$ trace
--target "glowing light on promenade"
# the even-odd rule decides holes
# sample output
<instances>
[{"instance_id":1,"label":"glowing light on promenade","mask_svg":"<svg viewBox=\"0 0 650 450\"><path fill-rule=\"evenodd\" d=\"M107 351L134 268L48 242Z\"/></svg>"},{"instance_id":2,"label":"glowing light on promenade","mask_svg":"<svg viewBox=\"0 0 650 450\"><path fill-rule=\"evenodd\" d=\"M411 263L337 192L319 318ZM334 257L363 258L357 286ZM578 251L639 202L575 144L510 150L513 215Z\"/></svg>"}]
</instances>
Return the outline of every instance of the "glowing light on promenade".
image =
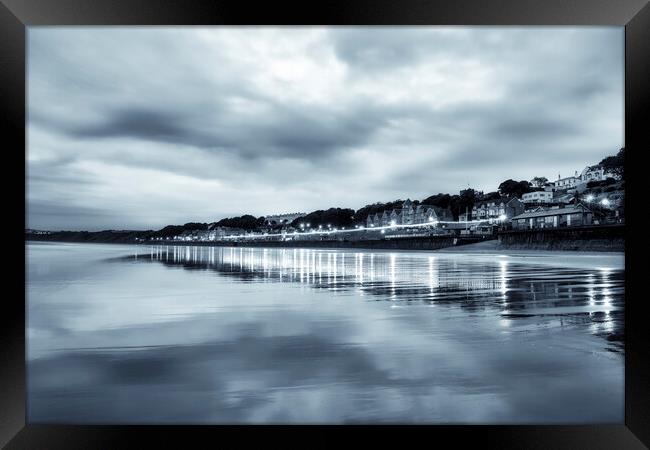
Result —
<instances>
[{"instance_id":1,"label":"glowing light on promenade","mask_svg":"<svg viewBox=\"0 0 650 450\"><path fill-rule=\"evenodd\" d=\"M281 237L287 234L291 234L295 236L321 236L342 233L352 233L381 231L382 234L385 234L386 230L393 230L399 228L419 228L428 229L439 225L445 228L447 224L478 224L488 222L485 220L459 220L458 222L452 221L435 221L428 223L404 224L398 224L393 221L389 225L381 227L374 226L374 224L370 225L371 229L361 226L358 228L343 229L331 228L332 224L327 224L328 230L323 230L320 225L317 230L303 231L299 232L294 230L293 233L282 232L280 233L256 234L235 234L222 237L220 240L243 239L249 239L268 238ZM505 216L500 216L500 220L506 220Z\"/></svg>"},{"instance_id":2,"label":"glowing light on promenade","mask_svg":"<svg viewBox=\"0 0 650 450\"><path fill-rule=\"evenodd\" d=\"M355 228L345 229L331 228L331 224L327 225L328 229L324 231L320 225L318 229L310 229L306 232L303 228L300 232L296 230L292 232L283 231L276 233L252 233L233 235L228 235L220 237L217 241L238 240L245 240L281 238L291 235L296 237L301 236L322 236L343 233L371 232L380 231L383 235L387 230L391 230L407 228L420 228L425 230L440 226L445 229L448 224L475 224L486 223L486 220L454 221L438 221L434 220L434 222L413 224L396 224L394 220L387 226L375 226L372 223L369 229L362 226ZM498 219L506 220L505 216L502 216ZM189 236L183 240L192 240Z\"/></svg>"}]
</instances>

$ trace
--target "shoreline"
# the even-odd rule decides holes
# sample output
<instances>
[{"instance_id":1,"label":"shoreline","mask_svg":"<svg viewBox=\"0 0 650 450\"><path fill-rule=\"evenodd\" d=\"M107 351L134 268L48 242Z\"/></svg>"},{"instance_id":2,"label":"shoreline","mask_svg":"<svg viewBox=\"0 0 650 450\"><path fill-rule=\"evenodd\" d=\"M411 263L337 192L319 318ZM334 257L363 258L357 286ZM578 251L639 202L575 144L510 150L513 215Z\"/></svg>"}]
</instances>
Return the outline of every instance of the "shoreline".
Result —
<instances>
[{"instance_id":1,"label":"shoreline","mask_svg":"<svg viewBox=\"0 0 650 450\"><path fill-rule=\"evenodd\" d=\"M548 266L554 266L572 268L598 268L604 270L625 270L625 253L621 251L588 251L523 249L510 249L501 247L496 244L496 240L492 240L474 244L470 244L434 250L410 249L387 249L300 247L301 250L322 251L384 253L393 253L398 252L402 254L425 259L437 255L441 258L472 258L489 261L498 261L503 264L514 263L521 263ZM198 246L210 248L221 247L229 247L224 245L213 245L213 243L164 243L128 243L108 242L110 243L47 241L40 240L36 241L26 241L26 244L32 243L61 244L65 245L102 244L116 244L136 248L140 247L144 252L148 252L147 247L154 245L161 246L194 247ZM270 247L257 246L261 249ZM272 247L276 249L288 247Z\"/></svg>"},{"instance_id":2,"label":"shoreline","mask_svg":"<svg viewBox=\"0 0 650 450\"><path fill-rule=\"evenodd\" d=\"M517 246L504 245L496 238L478 242L455 245L438 248L415 248L407 246L384 247L366 246L362 244L353 246L347 245L337 245L332 242L327 242L332 245L313 244L320 241L301 241L306 245L295 245L295 240L292 244L280 245L269 242L256 242L251 246L252 242L245 243L237 242L218 243L214 242L190 241L181 242L175 241L163 241L141 242L65 240L43 239L25 239L25 243L95 244L130 245L141 246L146 245L188 246L227 247L293 248L300 248L322 250L330 249L347 250L391 250L421 252L426 251L440 253L505 254L514 256L533 253L541 255L548 254L558 254L575 255L624 254L626 250L615 247L604 249L585 248L581 249L567 248L541 248L537 246L515 245Z\"/></svg>"}]
</instances>

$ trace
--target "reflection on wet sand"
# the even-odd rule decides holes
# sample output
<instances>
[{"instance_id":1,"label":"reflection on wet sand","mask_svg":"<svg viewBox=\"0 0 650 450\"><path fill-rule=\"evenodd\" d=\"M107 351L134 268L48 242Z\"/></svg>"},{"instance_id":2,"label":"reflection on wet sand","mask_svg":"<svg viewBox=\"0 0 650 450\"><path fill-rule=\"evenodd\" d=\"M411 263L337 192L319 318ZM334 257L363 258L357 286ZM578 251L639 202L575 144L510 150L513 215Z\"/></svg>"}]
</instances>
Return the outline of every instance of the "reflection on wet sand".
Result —
<instances>
[{"instance_id":1,"label":"reflection on wet sand","mask_svg":"<svg viewBox=\"0 0 650 450\"><path fill-rule=\"evenodd\" d=\"M623 313L623 269L604 257L578 258L574 265L548 259L416 252L401 252L102 245L37 243L28 245L27 324L27 415L30 423L123 423L158 424L183 423L396 423L547 424L622 423L624 415Z\"/></svg>"},{"instance_id":2,"label":"reflection on wet sand","mask_svg":"<svg viewBox=\"0 0 650 450\"><path fill-rule=\"evenodd\" d=\"M469 311L491 308L496 309L502 317L502 324L521 317L561 317L562 324L587 324L592 334L604 337L612 344L606 348L611 351L622 351L624 274L607 267L589 269L525 264L518 262L510 262L507 256L494 256L487 258L474 258L461 255L325 250L299 249L235 248L192 246L151 246L144 252L140 250L124 259L158 262L170 267L175 266L191 270L210 270L242 282L261 282L265 281L306 284L316 289L339 290L354 290L366 298L399 302L422 302L431 305L450 303Z\"/></svg>"}]
</instances>

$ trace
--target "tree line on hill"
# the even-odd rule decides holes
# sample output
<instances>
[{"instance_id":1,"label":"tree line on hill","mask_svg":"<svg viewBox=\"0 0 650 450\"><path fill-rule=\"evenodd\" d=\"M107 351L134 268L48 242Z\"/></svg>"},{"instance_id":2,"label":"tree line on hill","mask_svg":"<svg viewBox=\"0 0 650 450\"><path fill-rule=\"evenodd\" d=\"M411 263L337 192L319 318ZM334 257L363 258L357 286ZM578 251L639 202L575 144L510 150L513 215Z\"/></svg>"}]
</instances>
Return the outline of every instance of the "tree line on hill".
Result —
<instances>
[{"instance_id":1,"label":"tree line on hill","mask_svg":"<svg viewBox=\"0 0 650 450\"><path fill-rule=\"evenodd\" d=\"M252 231L258 229L264 225L264 217L256 217L247 214L242 216L222 219L216 222L210 223L190 222L183 225L169 225L159 230L150 232L149 237L159 237L164 238L176 236L188 231L205 231L219 226L233 228L239 228L248 231Z\"/></svg>"},{"instance_id":2,"label":"tree line on hill","mask_svg":"<svg viewBox=\"0 0 650 450\"><path fill-rule=\"evenodd\" d=\"M298 228L303 224L308 224L312 228L317 228L321 227L326 229L329 225L334 228L339 228L343 227L347 228L351 227L357 222L354 209L344 208L330 208L326 210L318 210L310 213L303 217L298 218L291 222L291 226Z\"/></svg>"}]
</instances>

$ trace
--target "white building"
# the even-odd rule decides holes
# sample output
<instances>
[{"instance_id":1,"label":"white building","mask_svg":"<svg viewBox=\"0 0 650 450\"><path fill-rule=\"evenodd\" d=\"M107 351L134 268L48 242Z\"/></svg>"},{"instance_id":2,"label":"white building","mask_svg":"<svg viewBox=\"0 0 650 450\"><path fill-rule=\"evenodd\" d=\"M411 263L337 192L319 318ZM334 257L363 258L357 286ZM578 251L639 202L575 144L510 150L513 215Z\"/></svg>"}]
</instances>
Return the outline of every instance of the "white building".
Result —
<instances>
[{"instance_id":1,"label":"white building","mask_svg":"<svg viewBox=\"0 0 650 450\"><path fill-rule=\"evenodd\" d=\"M587 166L582 172L580 176L581 182L586 183L593 181L602 181L608 178L613 178L619 181L620 177L616 174L606 171L605 168L599 165L592 166Z\"/></svg>"},{"instance_id":2,"label":"white building","mask_svg":"<svg viewBox=\"0 0 650 450\"><path fill-rule=\"evenodd\" d=\"M577 170L574 176L566 177L562 179L558 173L558 180L553 182L553 186L559 189L570 189L576 187L577 184L581 183L581 179L578 175Z\"/></svg>"},{"instance_id":3,"label":"white building","mask_svg":"<svg viewBox=\"0 0 650 450\"><path fill-rule=\"evenodd\" d=\"M574 176L562 178L558 175L558 180L552 183L553 187L557 189L566 189L581 188L581 185L586 185L586 183L593 181L602 181L608 178L613 178L620 181L620 176L616 174L609 172L603 167L599 165L594 165L592 166L587 166L580 174L576 171Z\"/></svg>"},{"instance_id":4,"label":"white building","mask_svg":"<svg viewBox=\"0 0 650 450\"><path fill-rule=\"evenodd\" d=\"M533 192L523 193L521 201L524 203L547 203L552 202L553 198L553 192L547 191L537 191Z\"/></svg>"}]
</instances>

